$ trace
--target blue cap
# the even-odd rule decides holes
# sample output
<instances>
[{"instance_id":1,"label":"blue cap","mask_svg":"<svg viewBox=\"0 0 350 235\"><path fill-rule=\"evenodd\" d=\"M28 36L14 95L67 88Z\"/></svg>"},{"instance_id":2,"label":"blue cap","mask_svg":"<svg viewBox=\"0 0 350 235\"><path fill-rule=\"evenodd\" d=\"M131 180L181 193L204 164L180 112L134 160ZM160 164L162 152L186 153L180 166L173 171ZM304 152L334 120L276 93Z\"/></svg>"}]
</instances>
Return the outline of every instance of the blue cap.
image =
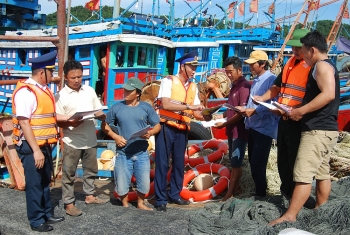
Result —
<instances>
[{"instance_id":1,"label":"blue cap","mask_svg":"<svg viewBox=\"0 0 350 235\"><path fill-rule=\"evenodd\" d=\"M191 52L190 52L186 54L180 58L175 61L175 62L179 62L181 64L187 64L196 65L197 67L198 63L198 51L193 51Z\"/></svg>"},{"instance_id":2,"label":"blue cap","mask_svg":"<svg viewBox=\"0 0 350 235\"><path fill-rule=\"evenodd\" d=\"M31 69L49 68L55 68L55 62L57 54L57 52L55 51L48 53L38 57L34 58L28 60L28 62L32 64L31 66L33 68Z\"/></svg>"}]
</instances>

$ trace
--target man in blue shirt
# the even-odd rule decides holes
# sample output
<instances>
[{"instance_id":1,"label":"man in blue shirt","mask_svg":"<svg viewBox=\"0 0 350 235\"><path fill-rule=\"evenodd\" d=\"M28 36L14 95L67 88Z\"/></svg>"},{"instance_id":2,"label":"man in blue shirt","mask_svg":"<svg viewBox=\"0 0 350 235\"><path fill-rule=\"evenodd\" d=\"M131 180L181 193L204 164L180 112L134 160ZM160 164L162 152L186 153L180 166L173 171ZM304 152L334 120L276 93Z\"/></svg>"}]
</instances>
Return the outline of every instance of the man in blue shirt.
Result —
<instances>
[{"instance_id":1,"label":"man in blue shirt","mask_svg":"<svg viewBox=\"0 0 350 235\"><path fill-rule=\"evenodd\" d=\"M116 191L120 197L124 207L129 207L128 196L130 181L133 174L136 177L137 191L138 198L137 207L142 210L153 210L144 204L145 195L150 191L150 166L149 155L147 150L148 146L148 139L153 135L157 134L160 130L159 118L152 106L145 102L140 101L141 91L143 84L138 78L134 77L128 80L123 86L124 90L124 101L114 104L108 112L106 120L101 124L101 128L104 132L115 140L117 149L117 154L115 162L115 175ZM132 134L146 128L149 124L152 128L140 137L132 138ZM117 125L118 134L112 131L110 125Z\"/></svg>"},{"instance_id":2,"label":"man in blue shirt","mask_svg":"<svg viewBox=\"0 0 350 235\"><path fill-rule=\"evenodd\" d=\"M266 195L267 184L266 175L266 168L272 142L272 139L276 139L277 135L277 131L278 117L272 113L264 106L253 103L251 96L262 96L273 84L276 76L269 71L268 70L268 57L266 53L262 51L253 51L248 59L243 62L249 64L251 72L254 76L254 80L251 87L249 100L245 109L242 109L242 114L246 116L245 123L246 128L248 131L248 156L252 175L255 185L255 196L265 197Z\"/></svg>"}]
</instances>

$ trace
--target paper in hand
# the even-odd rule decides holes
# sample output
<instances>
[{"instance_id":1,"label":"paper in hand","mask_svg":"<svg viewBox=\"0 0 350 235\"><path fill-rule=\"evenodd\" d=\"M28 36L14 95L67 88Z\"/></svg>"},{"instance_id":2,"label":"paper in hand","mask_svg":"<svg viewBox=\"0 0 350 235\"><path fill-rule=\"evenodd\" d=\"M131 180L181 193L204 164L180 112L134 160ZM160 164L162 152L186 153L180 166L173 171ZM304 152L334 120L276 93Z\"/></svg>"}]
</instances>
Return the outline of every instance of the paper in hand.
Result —
<instances>
[{"instance_id":1,"label":"paper in hand","mask_svg":"<svg viewBox=\"0 0 350 235\"><path fill-rule=\"evenodd\" d=\"M218 105L220 106L216 106L211 108L207 108L202 110L202 115L210 115L215 113L219 111L222 106L223 105Z\"/></svg>"},{"instance_id":2,"label":"paper in hand","mask_svg":"<svg viewBox=\"0 0 350 235\"><path fill-rule=\"evenodd\" d=\"M87 111L83 111L77 112L68 119L69 120L73 120L77 118L82 117L84 120L84 118L86 119L87 117L91 117L91 115L93 115L99 111L101 111L101 109L97 109L95 110Z\"/></svg>"},{"instance_id":3,"label":"paper in hand","mask_svg":"<svg viewBox=\"0 0 350 235\"><path fill-rule=\"evenodd\" d=\"M138 131L133 133L130 137L129 139L137 138L142 136L147 133L150 128L150 125L147 125L146 127Z\"/></svg>"},{"instance_id":4,"label":"paper in hand","mask_svg":"<svg viewBox=\"0 0 350 235\"><path fill-rule=\"evenodd\" d=\"M214 128L216 123L221 123L226 122L226 118L219 118L221 119L217 119L209 121L201 121L201 125L202 123L203 127L207 128L208 127L213 127L214 125Z\"/></svg>"},{"instance_id":5,"label":"paper in hand","mask_svg":"<svg viewBox=\"0 0 350 235\"><path fill-rule=\"evenodd\" d=\"M285 112L285 113L289 113L291 110L289 107L283 104L281 104L275 101L273 101L272 104L279 109Z\"/></svg>"},{"instance_id":6,"label":"paper in hand","mask_svg":"<svg viewBox=\"0 0 350 235\"><path fill-rule=\"evenodd\" d=\"M250 94L251 99L255 102L266 107L267 108L271 110L276 110L277 108L273 105L269 103L258 101L251 95Z\"/></svg>"}]
</instances>

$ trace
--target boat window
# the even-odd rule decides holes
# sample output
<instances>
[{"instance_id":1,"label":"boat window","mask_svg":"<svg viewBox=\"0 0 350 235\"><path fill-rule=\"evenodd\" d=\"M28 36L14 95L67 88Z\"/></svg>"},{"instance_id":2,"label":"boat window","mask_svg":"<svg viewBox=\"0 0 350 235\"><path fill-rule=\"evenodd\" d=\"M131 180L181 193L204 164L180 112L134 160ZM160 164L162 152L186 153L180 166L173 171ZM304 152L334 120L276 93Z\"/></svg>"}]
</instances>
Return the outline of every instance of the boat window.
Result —
<instances>
[{"instance_id":1,"label":"boat window","mask_svg":"<svg viewBox=\"0 0 350 235\"><path fill-rule=\"evenodd\" d=\"M68 60L75 60L75 49L74 48L70 48L68 54Z\"/></svg>"},{"instance_id":2,"label":"boat window","mask_svg":"<svg viewBox=\"0 0 350 235\"><path fill-rule=\"evenodd\" d=\"M134 59L135 47L133 46L129 46L128 54L128 58L127 67L133 67L134 65Z\"/></svg>"},{"instance_id":3,"label":"boat window","mask_svg":"<svg viewBox=\"0 0 350 235\"><path fill-rule=\"evenodd\" d=\"M156 68L158 64L157 65L158 61L158 49L155 49L153 57L153 66L152 67Z\"/></svg>"},{"instance_id":4,"label":"boat window","mask_svg":"<svg viewBox=\"0 0 350 235\"><path fill-rule=\"evenodd\" d=\"M117 46L116 57L116 63L117 67L123 67L124 63L125 47L123 46Z\"/></svg>"},{"instance_id":5,"label":"boat window","mask_svg":"<svg viewBox=\"0 0 350 235\"><path fill-rule=\"evenodd\" d=\"M148 57L147 55L148 60L147 58L148 63L148 67L154 67L153 64L154 64L153 61L153 57L154 49L152 48L148 48Z\"/></svg>"},{"instance_id":6,"label":"boat window","mask_svg":"<svg viewBox=\"0 0 350 235\"><path fill-rule=\"evenodd\" d=\"M209 52L209 48L198 48L198 60L201 61L208 61Z\"/></svg>"},{"instance_id":7,"label":"boat window","mask_svg":"<svg viewBox=\"0 0 350 235\"><path fill-rule=\"evenodd\" d=\"M50 49L42 49L41 51L41 55L43 55L49 53L50 53Z\"/></svg>"},{"instance_id":8,"label":"boat window","mask_svg":"<svg viewBox=\"0 0 350 235\"><path fill-rule=\"evenodd\" d=\"M25 66L26 64L27 51L24 49L19 49L18 54L19 54L20 64L21 66Z\"/></svg>"},{"instance_id":9,"label":"boat window","mask_svg":"<svg viewBox=\"0 0 350 235\"><path fill-rule=\"evenodd\" d=\"M79 51L79 58L85 58L90 57L90 47L82 47L84 48L80 48Z\"/></svg>"},{"instance_id":10,"label":"boat window","mask_svg":"<svg viewBox=\"0 0 350 235\"><path fill-rule=\"evenodd\" d=\"M146 64L147 48L145 47L138 47L138 60L137 64L140 65L141 65L145 66Z\"/></svg>"},{"instance_id":11,"label":"boat window","mask_svg":"<svg viewBox=\"0 0 350 235\"><path fill-rule=\"evenodd\" d=\"M250 54L251 51L253 51L253 46L251 45L242 45L244 46L239 46L239 50L238 51L237 56L241 58L241 57L246 58L248 58ZM236 48L238 48L237 46Z\"/></svg>"}]
</instances>

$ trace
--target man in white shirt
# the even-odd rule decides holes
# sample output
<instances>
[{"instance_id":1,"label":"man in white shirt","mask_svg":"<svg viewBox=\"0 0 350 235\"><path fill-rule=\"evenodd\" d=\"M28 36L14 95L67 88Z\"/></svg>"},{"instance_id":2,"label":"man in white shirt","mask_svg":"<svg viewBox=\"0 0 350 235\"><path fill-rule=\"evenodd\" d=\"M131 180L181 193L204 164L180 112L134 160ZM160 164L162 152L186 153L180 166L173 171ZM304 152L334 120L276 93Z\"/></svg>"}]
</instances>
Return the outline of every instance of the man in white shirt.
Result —
<instances>
[{"instance_id":1,"label":"man in white shirt","mask_svg":"<svg viewBox=\"0 0 350 235\"><path fill-rule=\"evenodd\" d=\"M23 165L26 183L25 190L26 195L27 215L32 230L40 232L47 232L53 230L51 224L63 221L65 217L54 217L51 213L52 207L50 193L50 187L52 167L52 153L51 144L55 144L59 137L57 129L56 119L61 120L67 120L67 116L56 115L53 92L46 85L53 80L53 73L57 52L54 51L39 57L28 60L32 67L32 77L17 83L12 99L13 122L14 126L13 133L13 141L16 146L16 150Z\"/></svg>"},{"instance_id":2,"label":"man in white shirt","mask_svg":"<svg viewBox=\"0 0 350 235\"><path fill-rule=\"evenodd\" d=\"M187 133L190 127L191 118L204 119L200 113L203 107L200 103L197 86L195 83L189 81L189 79L194 77L198 63L197 58L197 51L193 51L176 60L180 65L180 71L178 76L167 76L162 80L158 96L157 106L161 122L161 131L155 136L156 144L156 155L155 184L156 206L158 211L165 212L168 199L172 202L179 205L188 205L189 201L183 200L179 195L182 189L184 174L184 156L187 143ZM170 155L172 158L172 170L170 182L170 189L167 194L167 182L166 178L169 166L168 162Z\"/></svg>"},{"instance_id":3,"label":"man in white shirt","mask_svg":"<svg viewBox=\"0 0 350 235\"><path fill-rule=\"evenodd\" d=\"M73 124L61 122L58 123L63 129L63 140L64 144L63 157L62 186L62 196L66 211L66 214L73 216L79 216L83 212L75 206L74 187L75 174L79 160L81 160L83 169L83 189L86 195L85 204L100 204L108 202L109 198L94 197L94 180L98 170L96 154L97 152L95 146L97 145L96 130L94 123L92 119L85 119ZM66 62L63 69L66 82L66 86L55 96L56 102L57 113L64 115L71 116L79 111L88 111L101 109L94 116L103 121L106 117L102 110L101 104L93 88L82 84L83 71L83 67L80 62L72 60Z\"/></svg>"}]
</instances>

